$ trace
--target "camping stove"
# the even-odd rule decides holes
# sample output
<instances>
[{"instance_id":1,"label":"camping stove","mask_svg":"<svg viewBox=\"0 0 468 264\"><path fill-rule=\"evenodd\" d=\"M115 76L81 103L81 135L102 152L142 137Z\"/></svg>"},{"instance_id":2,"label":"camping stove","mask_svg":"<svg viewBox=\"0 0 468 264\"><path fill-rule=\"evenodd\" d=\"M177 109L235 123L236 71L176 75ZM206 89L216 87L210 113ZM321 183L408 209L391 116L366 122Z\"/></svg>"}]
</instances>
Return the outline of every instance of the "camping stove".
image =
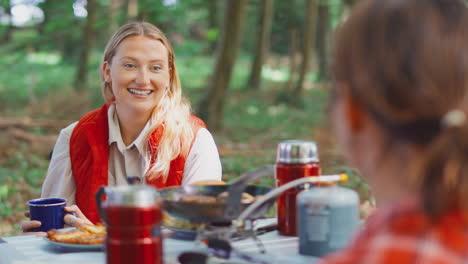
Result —
<instances>
[{"instance_id":1,"label":"camping stove","mask_svg":"<svg viewBox=\"0 0 468 264\"><path fill-rule=\"evenodd\" d=\"M199 244L206 241L210 239L217 239L224 240L230 242L246 239L250 238L254 240L256 244L259 249L260 253L265 253L265 248L263 244L259 238L258 240L257 234L262 233L255 229L255 220L247 220L242 223L242 225L231 223L233 222L223 223L212 223L205 225L201 227L197 230L197 235L195 240L196 244Z\"/></svg>"}]
</instances>

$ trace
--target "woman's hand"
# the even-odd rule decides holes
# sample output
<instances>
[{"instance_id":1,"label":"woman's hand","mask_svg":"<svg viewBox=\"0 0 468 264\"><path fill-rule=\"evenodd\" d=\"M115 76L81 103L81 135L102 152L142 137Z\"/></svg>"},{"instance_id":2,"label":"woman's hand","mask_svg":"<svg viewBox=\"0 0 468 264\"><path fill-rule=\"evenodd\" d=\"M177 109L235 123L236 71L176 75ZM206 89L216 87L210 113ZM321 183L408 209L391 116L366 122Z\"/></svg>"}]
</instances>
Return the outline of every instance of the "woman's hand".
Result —
<instances>
[{"instance_id":1,"label":"woman's hand","mask_svg":"<svg viewBox=\"0 0 468 264\"><path fill-rule=\"evenodd\" d=\"M46 237L47 235L47 233L43 232L33 232L32 230L41 226L41 222L36 220L26 220L21 223L22 233L24 235L34 235ZM29 212L24 212L24 215L29 218Z\"/></svg>"},{"instance_id":2,"label":"woman's hand","mask_svg":"<svg viewBox=\"0 0 468 264\"><path fill-rule=\"evenodd\" d=\"M94 225L82 212L77 205L70 205L72 206L67 206L64 208L66 212L73 212L78 216L75 216L71 214L66 214L64 218L64 220L65 224L69 226L78 227L85 224L90 225Z\"/></svg>"}]
</instances>

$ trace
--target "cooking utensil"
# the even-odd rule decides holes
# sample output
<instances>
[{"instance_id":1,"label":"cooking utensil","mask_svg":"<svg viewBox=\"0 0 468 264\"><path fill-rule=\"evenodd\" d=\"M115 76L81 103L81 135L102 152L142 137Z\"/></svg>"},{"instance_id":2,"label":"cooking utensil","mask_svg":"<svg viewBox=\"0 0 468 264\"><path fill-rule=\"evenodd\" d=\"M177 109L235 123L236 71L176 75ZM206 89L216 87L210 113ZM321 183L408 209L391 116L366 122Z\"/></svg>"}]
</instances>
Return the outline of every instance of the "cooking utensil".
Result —
<instances>
[{"instance_id":1,"label":"cooking utensil","mask_svg":"<svg viewBox=\"0 0 468 264\"><path fill-rule=\"evenodd\" d=\"M181 264L206 264L207 262L208 256L206 253L191 251L181 253L178 257L178 259Z\"/></svg>"},{"instance_id":2,"label":"cooking utensil","mask_svg":"<svg viewBox=\"0 0 468 264\"><path fill-rule=\"evenodd\" d=\"M208 239L207 243L209 250L209 252L213 254L214 256L225 259L229 259L232 257L236 257L246 261L250 263L259 264L266 264L270 263L263 260L255 257L237 250L232 247L229 242L219 239Z\"/></svg>"},{"instance_id":3,"label":"cooking utensil","mask_svg":"<svg viewBox=\"0 0 468 264\"><path fill-rule=\"evenodd\" d=\"M159 190L159 194L163 200L163 207L166 212L172 215L192 222L207 223L230 222L238 216L242 211L252 203L241 203L241 198L243 191L253 196L264 195L272 189L267 187L252 185L245 186L250 182L262 177L274 174L274 166L267 166L259 169L242 174L236 181L229 185L197 185L173 187ZM196 195L216 197L223 192L228 192L226 200L206 203L194 201L185 201L181 198L185 196L192 196ZM266 213L273 203L269 203L258 207L257 211L249 216L250 220Z\"/></svg>"}]
</instances>

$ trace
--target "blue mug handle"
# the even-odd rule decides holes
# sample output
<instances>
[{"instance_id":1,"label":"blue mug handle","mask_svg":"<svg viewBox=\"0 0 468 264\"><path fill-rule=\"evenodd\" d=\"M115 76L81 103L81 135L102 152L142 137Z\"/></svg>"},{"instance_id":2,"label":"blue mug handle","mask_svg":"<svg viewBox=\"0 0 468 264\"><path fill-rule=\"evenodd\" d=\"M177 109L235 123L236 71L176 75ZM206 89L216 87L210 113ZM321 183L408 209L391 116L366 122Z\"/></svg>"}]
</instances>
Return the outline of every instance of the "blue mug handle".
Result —
<instances>
[{"instance_id":1,"label":"blue mug handle","mask_svg":"<svg viewBox=\"0 0 468 264\"><path fill-rule=\"evenodd\" d=\"M66 214L70 214L76 217L78 217L76 213L74 212L66 212Z\"/></svg>"}]
</instances>

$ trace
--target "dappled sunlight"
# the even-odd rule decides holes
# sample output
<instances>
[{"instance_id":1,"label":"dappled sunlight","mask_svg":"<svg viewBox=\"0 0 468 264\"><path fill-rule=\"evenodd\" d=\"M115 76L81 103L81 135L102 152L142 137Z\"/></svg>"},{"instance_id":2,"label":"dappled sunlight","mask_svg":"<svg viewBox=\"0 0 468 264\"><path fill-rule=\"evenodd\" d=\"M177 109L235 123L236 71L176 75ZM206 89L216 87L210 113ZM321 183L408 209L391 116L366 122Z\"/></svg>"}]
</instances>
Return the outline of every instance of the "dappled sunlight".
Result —
<instances>
[{"instance_id":1,"label":"dappled sunlight","mask_svg":"<svg viewBox=\"0 0 468 264\"><path fill-rule=\"evenodd\" d=\"M254 106L250 105L252 106L248 106L246 110L249 115L255 115L259 113L259 111L258 107Z\"/></svg>"},{"instance_id":2,"label":"dappled sunlight","mask_svg":"<svg viewBox=\"0 0 468 264\"><path fill-rule=\"evenodd\" d=\"M29 53L26 58L27 62L30 63L38 64L51 65L56 65L60 63L61 61L61 56L57 53L40 52L36 53Z\"/></svg>"},{"instance_id":3,"label":"dappled sunlight","mask_svg":"<svg viewBox=\"0 0 468 264\"><path fill-rule=\"evenodd\" d=\"M268 115L273 117L281 114L286 113L287 109L286 105L284 104L280 104L276 105L273 105L268 107Z\"/></svg>"},{"instance_id":4,"label":"dappled sunlight","mask_svg":"<svg viewBox=\"0 0 468 264\"><path fill-rule=\"evenodd\" d=\"M270 66L266 65L264 65L262 69L262 77L268 80L275 81L286 81L289 77L289 75L287 71L280 69L271 68Z\"/></svg>"},{"instance_id":5,"label":"dappled sunlight","mask_svg":"<svg viewBox=\"0 0 468 264\"><path fill-rule=\"evenodd\" d=\"M14 25L18 26L22 26L27 24L30 23L38 23L43 21L44 19L44 14L42 10L38 7L34 5L28 4L18 4L14 6L13 6L11 10L11 14L12 14L11 18Z\"/></svg>"}]
</instances>

